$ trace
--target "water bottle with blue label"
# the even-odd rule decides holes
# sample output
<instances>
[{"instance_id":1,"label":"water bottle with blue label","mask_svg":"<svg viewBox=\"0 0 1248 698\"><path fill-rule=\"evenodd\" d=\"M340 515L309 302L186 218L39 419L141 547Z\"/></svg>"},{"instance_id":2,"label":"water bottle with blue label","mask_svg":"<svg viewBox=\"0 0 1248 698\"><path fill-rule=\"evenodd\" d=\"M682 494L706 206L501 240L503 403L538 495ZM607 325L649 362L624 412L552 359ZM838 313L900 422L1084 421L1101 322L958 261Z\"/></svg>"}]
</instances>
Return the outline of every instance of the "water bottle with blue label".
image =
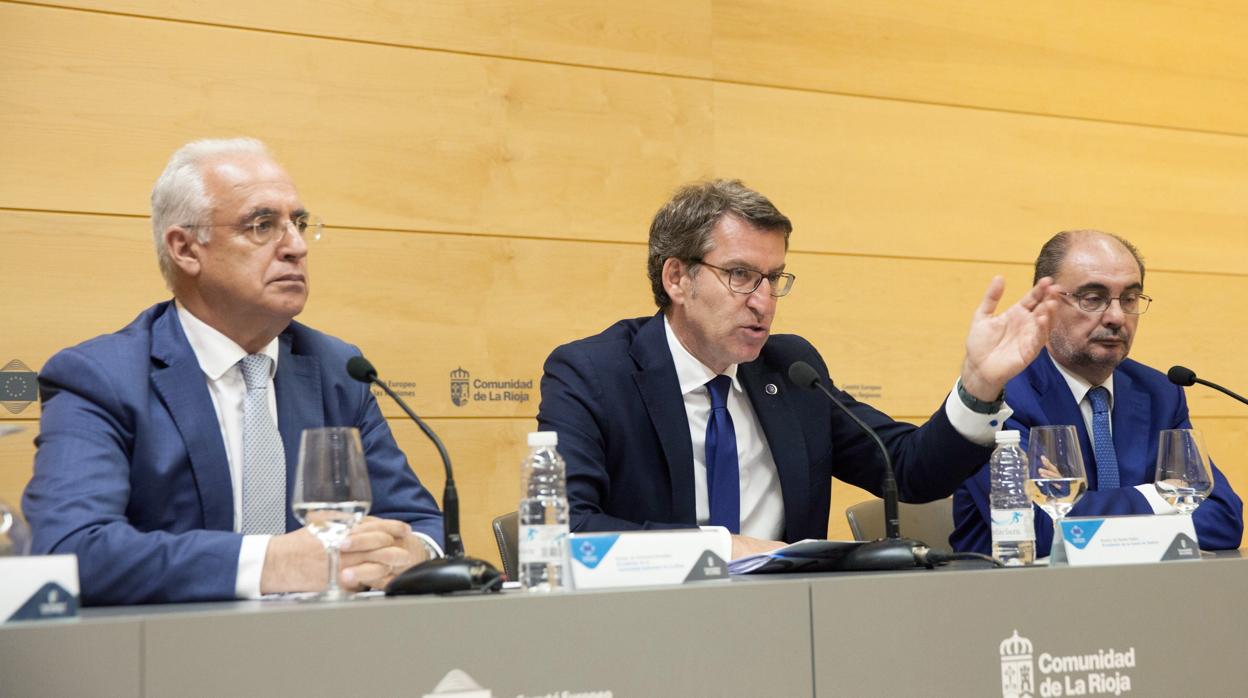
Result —
<instances>
[{"instance_id":1,"label":"water bottle with blue label","mask_svg":"<svg viewBox=\"0 0 1248 698\"><path fill-rule=\"evenodd\" d=\"M1027 455L1020 447L1020 432L1015 430L1003 430L996 433L995 438L997 446L989 461L992 555L1008 566L1032 565L1035 559L1035 543L1034 516L1031 503L1025 492L1025 481L1028 475Z\"/></svg>"},{"instance_id":2,"label":"water bottle with blue label","mask_svg":"<svg viewBox=\"0 0 1248 698\"><path fill-rule=\"evenodd\" d=\"M557 451L557 432L533 432L528 435L529 454L522 464L522 497L519 507L518 536L518 560L520 583L526 590L543 592L564 590L570 587L567 543L569 534L569 507L566 494L565 463Z\"/></svg>"}]
</instances>

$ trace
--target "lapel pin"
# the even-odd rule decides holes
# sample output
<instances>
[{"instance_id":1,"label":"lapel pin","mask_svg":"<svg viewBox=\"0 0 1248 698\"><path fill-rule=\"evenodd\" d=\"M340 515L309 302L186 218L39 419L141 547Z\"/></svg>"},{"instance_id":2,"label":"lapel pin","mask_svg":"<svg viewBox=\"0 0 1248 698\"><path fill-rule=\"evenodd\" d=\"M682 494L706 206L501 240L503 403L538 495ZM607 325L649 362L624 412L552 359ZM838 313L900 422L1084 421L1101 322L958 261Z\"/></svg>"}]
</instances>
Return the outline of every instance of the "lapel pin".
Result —
<instances>
[{"instance_id":1,"label":"lapel pin","mask_svg":"<svg viewBox=\"0 0 1248 698\"><path fill-rule=\"evenodd\" d=\"M778 393L778 389L776 385L772 383L768 383L765 387L765 392L769 395L775 395Z\"/></svg>"}]
</instances>

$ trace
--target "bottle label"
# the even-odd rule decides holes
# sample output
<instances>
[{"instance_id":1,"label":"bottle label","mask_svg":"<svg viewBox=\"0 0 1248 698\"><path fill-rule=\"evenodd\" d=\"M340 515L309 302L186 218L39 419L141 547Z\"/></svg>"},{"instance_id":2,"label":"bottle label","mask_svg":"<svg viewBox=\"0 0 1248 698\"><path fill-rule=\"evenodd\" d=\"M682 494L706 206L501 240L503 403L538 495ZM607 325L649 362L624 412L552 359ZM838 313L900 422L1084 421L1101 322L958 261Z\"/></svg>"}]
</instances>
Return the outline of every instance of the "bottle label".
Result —
<instances>
[{"instance_id":1,"label":"bottle label","mask_svg":"<svg viewBox=\"0 0 1248 698\"><path fill-rule=\"evenodd\" d=\"M565 525L521 525L519 529L518 557L521 565L534 563L541 564L561 563L565 561L566 551L566 543L570 529Z\"/></svg>"},{"instance_id":2,"label":"bottle label","mask_svg":"<svg viewBox=\"0 0 1248 698\"><path fill-rule=\"evenodd\" d=\"M994 543L1031 541L1035 539L1034 522L1034 514L1031 508L1021 509L991 509L991 535Z\"/></svg>"}]
</instances>

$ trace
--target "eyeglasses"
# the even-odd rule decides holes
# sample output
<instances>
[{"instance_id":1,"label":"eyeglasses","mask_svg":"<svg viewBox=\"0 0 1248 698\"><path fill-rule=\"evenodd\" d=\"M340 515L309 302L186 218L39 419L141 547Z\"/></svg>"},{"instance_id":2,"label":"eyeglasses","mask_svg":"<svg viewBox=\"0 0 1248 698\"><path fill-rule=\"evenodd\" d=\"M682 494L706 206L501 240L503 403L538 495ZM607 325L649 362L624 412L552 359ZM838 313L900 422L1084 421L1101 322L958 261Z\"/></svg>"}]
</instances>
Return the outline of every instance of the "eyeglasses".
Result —
<instances>
[{"instance_id":1,"label":"eyeglasses","mask_svg":"<svg viewBox=\"0 0 1248 698\"><path fill-rule=\"evenodd\" d=\"M1138 293L1130 293L1115 297L1109 297L1104 293L1094 291L1082 293L1075 293L1061 292L1061 295L1073 298L1082 311L1090 313L1097 313L1105 311L1110 306L1111 302L1117 300L1123 313L1137 315L1145 313L1151 302L1151 297Z\"/></svg>"},{"instance_id":2,"label":"eyeglasses","mask_svg":"<svg viewBox=\"0 0 1248 698\"><path fill-rule=\"evenodd\" d=\"M774 297L783 297L789 293L796 278L794 274L782 272L765 273L743 267L725 268L707 263L700 258L690 258L690 262L702 265L725 273L727 278L726 284L730 291L742 294L750 294L757 290L765 278L769 283L770 295Z\"/></svg>"},{"instance_id":3,"label":"eyeglasses","mask_svg":"<svg viewBox=\"0 0 1248 698\"><path fill-rule=\"evenodd\" d=\"M223 227L235 228L255 244L263 246L271 242L277 243L283 240L288 230L293 227L305 241L313 241L321 239L324 227L320 218L306 214L290 219L285 219L275 214L262 214L245 223L237 224L203 224L189 227L204 227L208 228Z\"/></svg>"}]
</instances>

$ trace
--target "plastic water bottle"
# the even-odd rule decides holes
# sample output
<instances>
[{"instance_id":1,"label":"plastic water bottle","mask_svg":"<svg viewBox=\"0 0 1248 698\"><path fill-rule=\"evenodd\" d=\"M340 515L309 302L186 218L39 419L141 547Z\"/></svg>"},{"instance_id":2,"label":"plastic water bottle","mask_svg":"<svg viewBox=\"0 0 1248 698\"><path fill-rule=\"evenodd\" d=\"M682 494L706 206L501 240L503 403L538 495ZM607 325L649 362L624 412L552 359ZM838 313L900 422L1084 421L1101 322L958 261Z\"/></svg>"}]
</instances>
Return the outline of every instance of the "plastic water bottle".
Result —
<instances>
[{"instance_id":1,"label":"plastic water bottle","mask_svg":"<svg viewBox=\"0 0 1248 698\"><path fill-rule=\"evenodd\" d=\"M518 559L520 583L526 590L543 592L564 590L570 588L567 542L569 531L569 507L566 494L565 463L557 451L557 432L532 432L527 436L530 452L522 465L522 497L519 507L518 536Z\"/></svg>"},{"instance_id":2,"label":"plastic water bottle","mask_svg":"<svg viewBox=\"0 0 1248 698\"><path fill-rule=\"evenodd\" d=\"M1028 474L1027 456L1020 446L1020 433L1015 430L1003 430L996 433L995 438L997 446L989 461L992 554L1007 566L1032 565L1035 559L1035 536L1032 505L1026 494L1024 485Z\"/></svg>"}]
</instances>

